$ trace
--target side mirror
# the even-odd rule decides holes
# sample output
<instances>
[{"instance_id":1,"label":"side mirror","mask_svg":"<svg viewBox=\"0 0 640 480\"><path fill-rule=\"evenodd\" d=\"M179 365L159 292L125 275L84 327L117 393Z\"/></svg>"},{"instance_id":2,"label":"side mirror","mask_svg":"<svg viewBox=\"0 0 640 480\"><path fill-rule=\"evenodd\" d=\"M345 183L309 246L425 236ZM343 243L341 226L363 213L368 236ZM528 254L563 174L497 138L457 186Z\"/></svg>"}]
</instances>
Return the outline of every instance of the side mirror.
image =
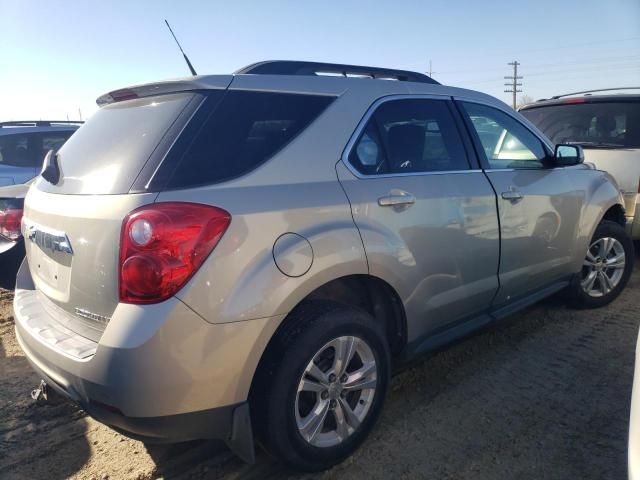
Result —
<instances>
[{"instance_id":1,"label":"side mirror","mask_svg":"<svg viewBox=\"0 0 640 480\"><path fill-rule=\"evenodd\" d=\"M554 161L556 166L560 167L576 165L580 164L584 162L584 153L582 148L580 145L566 144L559 144L555 146Z\"/></svg>"}]
</instances>

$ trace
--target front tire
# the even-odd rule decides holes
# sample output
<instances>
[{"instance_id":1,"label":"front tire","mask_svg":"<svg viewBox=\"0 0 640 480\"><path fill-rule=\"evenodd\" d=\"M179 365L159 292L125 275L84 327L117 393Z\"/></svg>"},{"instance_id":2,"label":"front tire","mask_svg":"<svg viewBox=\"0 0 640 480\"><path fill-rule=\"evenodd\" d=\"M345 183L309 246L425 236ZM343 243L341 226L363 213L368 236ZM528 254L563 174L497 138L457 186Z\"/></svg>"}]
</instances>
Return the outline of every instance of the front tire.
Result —
<instances>
[{"instance_id":1,"label":"front tire","mask_svg":"<svg viewBox=\"0 0 640 480\"><path fill-rule=\"evenodd\" d=\"M275 338L260 369L256 387L252 394L252 411L256 413L257 436L263 448L289 466L302 471L318 471L326 469L344 460L360 446L377 420L384 402L390 374L390 353L382 329L369 314L361 310L328 302L306 303L295 310Z\"/></svg>"},{"instance_id":2,"label":"front tire","mask_svg":"<svg viewBox=\"0 0 640 480\"><path fill-rule=\"evenodd\" d=\"M597 308L606 305L614 300L624 289L632 273L634 260L634 250L633 243L623 227L614 222L603 220L596 229L585 257L581 271L574 279L570 288L573 306L580 308Z\"/></svg>"}]
</instances>

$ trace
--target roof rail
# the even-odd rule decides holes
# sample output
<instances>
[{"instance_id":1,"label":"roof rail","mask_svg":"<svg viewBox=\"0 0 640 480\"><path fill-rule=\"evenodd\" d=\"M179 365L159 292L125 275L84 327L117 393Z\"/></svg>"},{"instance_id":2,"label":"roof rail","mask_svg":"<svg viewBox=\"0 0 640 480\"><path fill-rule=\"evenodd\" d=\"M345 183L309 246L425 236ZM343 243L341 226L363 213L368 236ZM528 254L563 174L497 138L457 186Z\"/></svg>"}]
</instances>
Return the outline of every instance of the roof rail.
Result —
<instances>
[{"instance_id":1,"label":"roof rail","mask_svg":"<svg viewBox=\"0 0 640 480\"><path fill-rule=\"evenodd\" d=\"M233 74L259 74L312 76L332 74L347 77L351 76L368 77L375 79L381 79L436 84L440 84L427 75L420 73L411 71L363 66L314 62L277 60L275 61L265 61L252 64L238 70Z\"/></svg>"},{"instance_id":2,"label":"roof rail","mask_svg":"<svg viewBox=\"0 0 640 480\"><path fill-rule=\"evenodd\" d=\"M57 120L36 120L32 121L29 120L25 121L10 121L0 122L0 128L5 127L27 127L31 126L36 127L48 127L58 125L80 125L84 123L83 121Z\"/></svg>"},{"instance_id":3,"label":"roof rail","mask_svg":"<svg viewBox=\"0 0 640 480\"><path fill-rule=\"evenodd\" d=\"M552 96L550 99L558 99L563 97L581 94L586 94L598 92L608 91L625 90L636 89L640 89L640 87L619 87L617 88L609 88L589 90L574 92L561 95Z\"/></svg>"}]
</instances>

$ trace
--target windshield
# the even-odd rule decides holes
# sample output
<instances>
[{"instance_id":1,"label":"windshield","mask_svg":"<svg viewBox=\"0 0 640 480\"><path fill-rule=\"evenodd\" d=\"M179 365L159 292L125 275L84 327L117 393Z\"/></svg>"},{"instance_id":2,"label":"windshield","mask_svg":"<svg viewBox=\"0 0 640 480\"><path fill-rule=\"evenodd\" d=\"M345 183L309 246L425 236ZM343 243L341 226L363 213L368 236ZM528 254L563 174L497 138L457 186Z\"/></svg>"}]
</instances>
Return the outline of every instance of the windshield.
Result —
<instances>
[{"instance_id":1,"label":"windshield","mask_svg":"<svg viewBox=\"0 0 640 480\"><path fill-rule=\"evenodd\" d=\"M539 128L555 143L582 143L585 147L640 148L640 102L595 102L593 103L575 103L536 107L523 110L520 112Z\"/></svg>"}]
</instances>

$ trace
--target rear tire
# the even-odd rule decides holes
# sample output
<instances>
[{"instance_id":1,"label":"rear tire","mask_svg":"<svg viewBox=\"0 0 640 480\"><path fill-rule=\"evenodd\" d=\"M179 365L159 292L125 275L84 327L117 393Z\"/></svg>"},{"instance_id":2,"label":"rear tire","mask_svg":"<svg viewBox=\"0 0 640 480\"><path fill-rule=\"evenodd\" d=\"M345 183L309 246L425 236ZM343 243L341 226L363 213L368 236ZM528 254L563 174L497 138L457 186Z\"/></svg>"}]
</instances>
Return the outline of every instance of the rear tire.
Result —
<instances>
[{"instance_id":1,"label":"rear tire","mask_svg":"<svg viewBox=\"0 0 640 480\"><path fill-rule=\"evenodd\" d=\"M313 301L302 305L294 310L274 339L259 370L251 401L258 441L265 450L294 469L310 472L324 470L346 459L362 444L379 416L387 390L390 373L390 352L382 329L368 313L358 309L329 302Z\"/></svg>"},{"instance_id":2,"label":"rear tire","mask_svg":"<svg viewBox=\"0 0 640 480\"><path fill-rule=\"evenodd\" d=\"M579 308L597 308L606 305L614 300L624 289L632 273L634 260L634 247L632 241L622 226L612 221L603 220L597 228L592 239L580 273L575 276L569 288L572 306Z\"/></svg>"}]
</instances>

